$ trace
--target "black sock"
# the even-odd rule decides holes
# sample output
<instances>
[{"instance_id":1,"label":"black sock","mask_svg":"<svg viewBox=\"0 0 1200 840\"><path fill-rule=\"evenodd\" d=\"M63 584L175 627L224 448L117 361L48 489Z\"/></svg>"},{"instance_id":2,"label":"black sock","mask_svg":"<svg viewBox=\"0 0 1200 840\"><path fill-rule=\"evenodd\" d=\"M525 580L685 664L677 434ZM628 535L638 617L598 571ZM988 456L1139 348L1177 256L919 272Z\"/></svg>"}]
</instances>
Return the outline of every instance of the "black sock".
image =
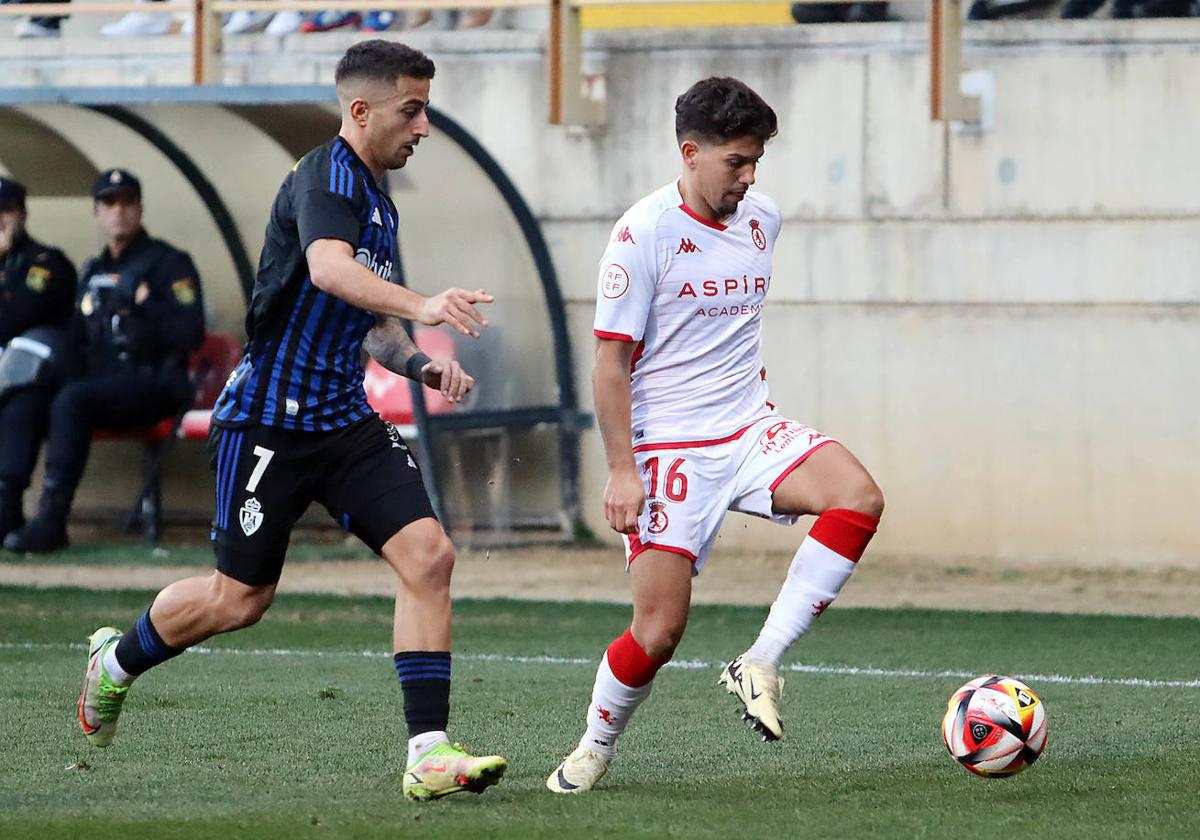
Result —
<instances>
[{"instance_id":1,"label":"black sock","mask_svg":"<svg viewBox=\"0 0 1200 840\"><path fill-rule=\"evenodd\" d=\"M409 651L395 653L394 658L395 668L403 690L405 715L410 738L429 731L443 731L447 728L449 713L449 697L451 681L451 656L449 652L439 651Z\"/></svg>"},{"instance_id":2,"label":"black sock","mask_svg":"<svg viewBox=\"0 0 1200 840\"><path fill-rule=\"evenodd\" d=\"M132 629L119 640L115 654L120 667L131 675L136 676L157 665L182 653L183 649L176 649L169 646L163 641L151 622L148 609L138 620Z\"/></svg>"}]
</instances>

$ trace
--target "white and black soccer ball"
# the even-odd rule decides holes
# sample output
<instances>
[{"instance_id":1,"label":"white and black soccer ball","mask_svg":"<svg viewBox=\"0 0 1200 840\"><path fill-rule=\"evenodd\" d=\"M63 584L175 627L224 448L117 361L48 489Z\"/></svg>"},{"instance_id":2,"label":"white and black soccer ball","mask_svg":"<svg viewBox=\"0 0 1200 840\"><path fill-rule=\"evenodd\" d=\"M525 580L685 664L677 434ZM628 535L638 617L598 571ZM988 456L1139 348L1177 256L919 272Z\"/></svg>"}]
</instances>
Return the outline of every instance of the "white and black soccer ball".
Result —
<instances>
[{"instance_id":1,"label":"white and black soccer ball","mask_svg":"<svg viewBox=\"0 0 1200 840\"><path fill-rule=\"evenodd\" d=\"M952 757L972 773L987 777L1007 777L1019 773L1035 762L1046 745L1047 731L1045 710L1039 697L1025 684L1013 678L995 675L985 675L972 680L955 691L951 697L942 724L943 739Z\"/></svg>"}]
</instances>

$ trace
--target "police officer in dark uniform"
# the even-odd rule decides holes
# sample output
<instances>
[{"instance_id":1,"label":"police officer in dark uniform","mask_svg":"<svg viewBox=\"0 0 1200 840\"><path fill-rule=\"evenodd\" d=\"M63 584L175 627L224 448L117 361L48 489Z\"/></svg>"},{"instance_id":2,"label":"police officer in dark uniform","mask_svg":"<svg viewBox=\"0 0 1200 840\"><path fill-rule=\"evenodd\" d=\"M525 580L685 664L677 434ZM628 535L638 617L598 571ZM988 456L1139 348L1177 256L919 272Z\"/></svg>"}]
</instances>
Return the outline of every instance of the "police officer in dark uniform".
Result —
<instances>
[{"instance_id":1,"label":"police officer in dark uniform","mask_svg":"<svg viewBox=\"0 0 1200 840\"><path fill-rule=\"evenodd\" d=\"M63 386L50 403L44 488L36 517L4 539L4 548L21 552L48 552L67 545L66 523L72 499L84 469L94 428L125 429L148 426L187 409L195 391L188 375L188 355L201 345L206 327L199 278L190 256L167 243L150 237L142 226L143 207L139 180L127 171L116 169L101 172L93 185L94 217L106 241L105 249L82 268L73 328L80 359L81 375ZM0 425L0 439L9 433Z\"/></svg>"},{"instance_id":2,"label":"police officer in dark uniform","mask_svg":"<svg viewBox=\"0 0 1200 840\"><path fill-rule=\"evenodd\" d=\"M74 308L76 277L74 266L59 249L36 242L26 231L26 187L12 179L0 176L0 365L6 353L11 353L10 360L22 349L12 343L31 331L55 334L63 339L52 344L65 344L66 329ZM0 541L24 524L21 499L36 460L37 444L45 434L49 401L43 379L32 375L18 380L0 378L0 456ZM36 358L47 345L43 340L29 345ZM16 369L18 365L4 365L5 372Z\"/></svg>"}]
</instances>

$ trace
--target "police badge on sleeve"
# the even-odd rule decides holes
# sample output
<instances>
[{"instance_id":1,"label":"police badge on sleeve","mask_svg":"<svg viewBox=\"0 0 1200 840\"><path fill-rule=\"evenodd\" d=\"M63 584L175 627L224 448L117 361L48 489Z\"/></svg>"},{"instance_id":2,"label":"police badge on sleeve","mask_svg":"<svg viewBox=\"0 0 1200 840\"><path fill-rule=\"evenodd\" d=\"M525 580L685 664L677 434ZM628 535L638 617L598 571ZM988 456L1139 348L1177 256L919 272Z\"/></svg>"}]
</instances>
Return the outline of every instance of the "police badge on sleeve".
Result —
<instances>
[{"instance_id":1,"label":"police badge on sleeve","mask_svg":"<svg viewBox=\"0 0 1200 840\"><path fill-rule=\"evenodd\" d=\"M240 509L240 524L242 529L246 536L250 536L258 530L262 523L264 518L261 510L261 504L255 497L250 497Z\"/></svg>"}]
</instances>

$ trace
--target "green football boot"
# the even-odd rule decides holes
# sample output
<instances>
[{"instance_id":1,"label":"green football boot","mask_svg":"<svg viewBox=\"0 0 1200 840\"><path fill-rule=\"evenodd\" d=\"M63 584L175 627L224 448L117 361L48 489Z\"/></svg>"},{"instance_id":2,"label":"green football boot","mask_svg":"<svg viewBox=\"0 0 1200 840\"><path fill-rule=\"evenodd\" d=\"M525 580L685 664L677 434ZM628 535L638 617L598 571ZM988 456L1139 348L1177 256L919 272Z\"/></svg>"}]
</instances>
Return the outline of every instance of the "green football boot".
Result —
<instances>
[{"instance_id":1,"label":"green football boot","mask_svg":"<svg viewBox=\"0 0 1200 840\"><path fill-rule=\"evenodd\" d=\"M406 798L414 800L430 800L461 791L481 793L488 787L499 782L507 768L507 760L499 756L472 757L461 745L444 742L433 747L407 768L403 780L403 792Z\"/></svg>"},{"instance_id":2,"label":"green football boot","mask_svg":"<svg viewBox=\"0 0 1200 840\"><path fill-rule=\"evenodd\" d=\"M103 658L108 649L117 643L123 634L118 629L111 627L100 627L89 638L88 663L82 690L77 706L79 722L88 740L96 747L108 747L116 734L118 718L129 687L114 684L103 666Z\"/></svg>"}]
</instances>

